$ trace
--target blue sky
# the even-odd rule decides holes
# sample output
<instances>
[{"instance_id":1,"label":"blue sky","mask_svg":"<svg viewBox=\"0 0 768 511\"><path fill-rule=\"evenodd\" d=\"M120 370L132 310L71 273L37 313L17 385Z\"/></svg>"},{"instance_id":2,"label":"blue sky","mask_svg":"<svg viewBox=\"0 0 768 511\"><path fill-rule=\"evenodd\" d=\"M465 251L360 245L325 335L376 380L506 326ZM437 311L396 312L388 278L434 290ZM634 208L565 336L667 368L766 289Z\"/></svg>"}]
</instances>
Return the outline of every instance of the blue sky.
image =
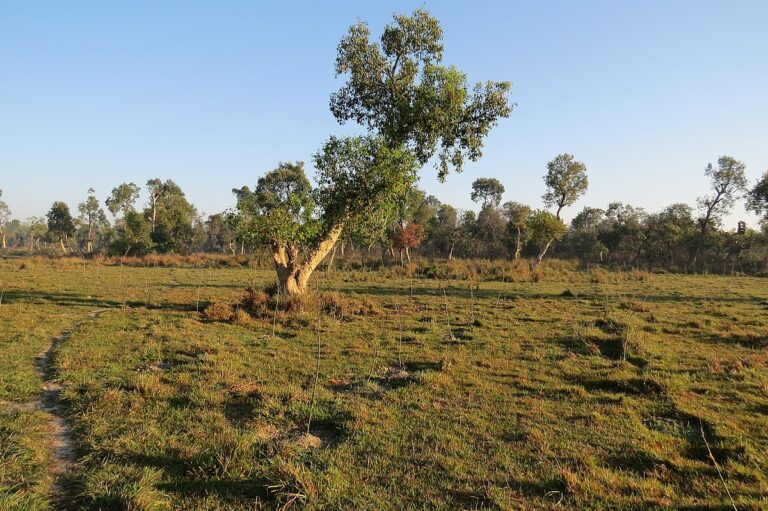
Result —
<instances>
[{"instance_id":1,"label":"blue sky","mask_svg":"<svg viewBox=\"0 0 768 511\"><path fill-rule=\"evenodd\" d=\"M510 80L517 108L487 139L484 158L440 185L432 168L423 169L421 186L444 201L467 209L471 182L478 177L498 177L506 187L505 200L516 200L540 207L546 161L566 151L588 164L590 191L565 216L572 217L584 204L601 207L617 199L655 211L673 202L693 203L708 190L703 167L725 153L745 161L751 182L768 169L768 40L765 36L768 1L485 1L481 2L417 1L256 2L252 1L0 1L0 187L16 218L43 214L54 200L64 200L74 208L92 186L102 200L121 181L142 184L152 177L175 179L200 210L210 214L234 205L230 189L254 182L280 160L307 160L329 135L356 132L354 126L339 127L328 110L329 95L342 84L332 73L337 43L356 19L367 20L376 34L396 14L424 6L441 21L445 38L444 62L466 71L471 81ZM756 221L739 206L727 226L742 218Z\"/></svg>"}]
</instances>

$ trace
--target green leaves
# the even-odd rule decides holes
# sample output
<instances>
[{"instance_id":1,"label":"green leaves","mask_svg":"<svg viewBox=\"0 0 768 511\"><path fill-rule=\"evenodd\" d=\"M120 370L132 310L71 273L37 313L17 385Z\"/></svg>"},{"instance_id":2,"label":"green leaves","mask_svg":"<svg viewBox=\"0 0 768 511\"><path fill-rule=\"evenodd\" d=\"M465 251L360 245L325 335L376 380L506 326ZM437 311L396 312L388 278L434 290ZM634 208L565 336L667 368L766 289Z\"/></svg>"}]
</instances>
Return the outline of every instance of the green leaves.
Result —
<instances>
[{"instance_id":1,"label":"green leaves","mask_svg":"<svg viewBox=\"0 0 768 511\"><path fill-rule=\"evenodd\" d=\"M588 185L588 180L586 172L586 166L581 162L575 161L573 155L567 154L560 154L547 164L547 173L544 180L548 191L541 197L547 207L557 206L557 211L556 215L559 219L560 212L564 207L572 205L578 198L586 192Z\"/></svg>"},{"instance_id":2,"label":"green leaves","mask_svg":"<svg viewBox=\"0 0 768 511\"><path fill-rule=\"evenodd\" d=\"M442 31L437 20L421 9L409 16L396 16L394 23L385 27L379 42L370 42L370 29L363 23L354 24L339 45L336 66L337 75L348 74L348 82L331 97L331 111L340 123L355 121L383 138L384 143L391 148L407 148L413 151L422 166L437 153L438 175L442 181L452 167L459 173L466 159L477 160L482 154L482 140L499 119L509 115L513 106L508 101L510 82L490 82L475 85L471 92L465 74L453 67L442 66Z\"/></svg>"}]
</instances>

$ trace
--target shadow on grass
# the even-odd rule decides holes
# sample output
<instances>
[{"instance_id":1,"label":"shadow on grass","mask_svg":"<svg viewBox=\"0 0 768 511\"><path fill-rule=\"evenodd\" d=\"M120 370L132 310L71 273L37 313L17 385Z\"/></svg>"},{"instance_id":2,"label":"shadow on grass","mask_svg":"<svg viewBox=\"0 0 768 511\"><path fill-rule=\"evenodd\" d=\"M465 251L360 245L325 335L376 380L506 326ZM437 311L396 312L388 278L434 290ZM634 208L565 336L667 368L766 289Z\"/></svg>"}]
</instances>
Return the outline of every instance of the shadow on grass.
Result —
<instances>
[{"instance_id":1,"label":"shadow on grass","mask_svg":"<svg viewBox=\"0 0 768 511\"><path fill-rule=\"evenodd\" d=\"M123 303L122 301L98 298L76 293L64 292L18 291L4 292L3 302L8 303L50 303L59 305L78 306L87 306L99 308L120 308L124 305L130 308L139 308L187 312L196 311L198 307L201 311L208 304L201 302L197 306L194 302L188 303L175 303L169 302L153 303L137 300L127 300Z\"/></svg>"}]
</instances>

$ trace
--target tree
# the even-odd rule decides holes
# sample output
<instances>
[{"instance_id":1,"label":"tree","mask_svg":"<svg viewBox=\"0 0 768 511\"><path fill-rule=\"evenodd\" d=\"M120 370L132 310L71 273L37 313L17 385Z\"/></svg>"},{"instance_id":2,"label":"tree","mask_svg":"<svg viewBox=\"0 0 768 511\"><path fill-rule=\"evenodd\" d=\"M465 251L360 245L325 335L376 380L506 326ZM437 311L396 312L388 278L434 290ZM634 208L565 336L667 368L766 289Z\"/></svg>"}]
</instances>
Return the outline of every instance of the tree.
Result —
<instances>
[{"instance_id":1,"label":"tree","mask_svg":"<svg viewBox=\"0 0 768 511\"><path fill-rule=\"evenodd\" d=\"M47 215L48 233L57 240L58 240L64 254L68 254L68 237L74 234L75 230L74 222L67 204L60 201L54 202Z\"/></svg>"},{"instance_id":2,"label":"tree","mask_svg":"<svg viewBox=\"0 0 768 511\"><path fill-rule=\"evenodd\" d=\"M560 214L563 208L571 205L582 195L586 192L588 185L588 180L586 172L586 166L582 163L574 160L573 156L569 154L560 154L547 164L547 173L544 178L547 189L546 193L542 196L544 203L547 207L557 207L555 217L560 219Z\"/></svg>"},{"instance_id":3,"label":"tree","mask_svg":"<svg viewBox=\"0 0 768 511\"><path fill-rule=\"evenodd\" d=\"M145 215L143 213L130 209L124 214L123 221L118 229L119 233L118 237L112 244L111 248L114 253L121 254L124 258L131 253L134 255L141 255L145 254L151 250L152 246L150 227Z\"/></svg>"},{"instance_id":4,"label":"tree","mask_svg":"<svg viewBox=\"0 0 768 511\"><path fill-rule=\"evenodd\" d=\"M495 178L479 178L472 183L471 201L481 203L483 210L488 206L497 207L500 203L505 190L503 185Z\"/></svg>"},{"instance_id":5,"label":"tree","mask_svg":"<svg viewBox=\"0 0 768 511\"><path fill-rule=\"evenodd\" d=\"M536 210L530 214L528 221L528 229L531 234L531 240L540 251L534 263L531 265L533 271L540 264L551 246L557 240L562 239L567 229L564 223L558 218L550 212L543 210Z\"/></svg>"},{"instance_id":6,"label":"tree","mask_svg":"<svg viewBox=\"0 0 768 511\"><path fill-rule=\"evenodd\" d=\"M519 259L523 247L528 238L528 218L532 210L529 206L513 201L511 201L504 204L503 210L508 222L507 228L514 240L514 259Z\"/></svg>"},{"instance_id":7,"label":"tree","mask_svg":"<svg viewBox=\"0 0 768 511\"><path fill-rule=\"evenodd\" d=\"M444 253L450 261L452 258L454 248L457 240L458 220L458 213L454 207L448 204L439 204L436 209L435 216L431 219L427 225L427 238L434 248L440 253Z\"/></svg>"},{"instance_id":8,"label":"tree","mask_svg":"<svg viewBox=\"0 0 768 511\"><path fill-rule=\"evenodd\" d=\"M369 28L362 22L353 25L339 44L335 74L349 76L346 84L331 96L331 111L339 122L355 121L369 130L366 136L332 138L314 155L317 189L310 195L299 176L276 169L270 178L270 188L291 190L285 194L259 194L259 190L238 204L238 209L248 209L257 238L271 246L280 290L290 295L305 293L311 273L331 250L347 225L381 225L391 214L397 202L415 182L417 169L437 153L439 178L444 179L450 168L461 171L465 158L475 162L481 155L483 139L500 118L508 116L512 109L507 98L509 82L477 84L470 93L465 75L455 68L442 66L442 33L438 21L420 9L411 16L396 16L394 23L385 27L379 44L370 42ZM316 202L313 214L309 215L310 199Z\"/></svg>"},{"instance_id":9,"label":"tree","mask_svg":"<svg viewBox=\"0 0 768 511\"><path fill-rule=\"evenodd\" d=\"M340 123L354 121L381 137L389 150L405 148L413 151L419 164L424 165L437 152L438 177L443 181L452 166L459 173L466 159L476 161L482 154L482 140L499 119L509 115L513 106L508 103L509 82L493 82L479 83L470 91L465 74L455 68L441 65L443 52L442 31L438 21L423 10L416 9L411 16L399 15L394 17L394 23L386 26L378 42L370 42L370 29L363 21L353 25L339 44L335 69L337 75L349 75L349 81L331 96L331 111Z\"/></svg>"},{"instance_id":10,"label":"tree","mask_svg":"<svg viewBox=\"0 0 768 511\"><path fill-rule=\"evenodd\" d=\"M186 198L185 194L175 182L169 179L162 183L158 180L149 180L153 187L150 191L155 197L144 213L149 223L152 242L156 251L163 253L189 251L195 237L195 223L197 219L197 210Z\"/></svg>"},{"instance_id":11,"label":"tree","mask_svg":"<svg viewBox=\"0 0 768 511\"><path fill-rule=\"evenodd\" d=\"M7 248L6 239L6 225L10 217L11 212L7 205L4 201L0 200L0 236L2 239L2 247L3 249ZM0 190L0 199L2 196L2 190Z\"/></svg>"},{"instance_id":12,"label":"tree","mask_svg":"<svg viewBox=\"0 0 768 511\"><path fill-rule=\"evenodd\" d=\"M747 207L756 213L763 216L765 220L768 220L768 171L766 171L761 178L749 192L748 197Z\"/></svg>"},{"instance_id":13,"label":"tree","mask_svg":"<svg viewBox=\"0 0 768 511\"><path fill-rule=\"evenodd\" d=\"M601 261L603 261L603 256L607 249L599 239L599 230L605 217L605 213L602 209L589 207L585 207L571 220L571 227L567 235L567 241L578 256L586 260L597 257Z\"/></svg>"},{"instance_id":14,"label":"tree","mask_svg":"<svg viewBox=\"0 0 768 511\"><path fill-rule=\"evenodd\" d=\"M222 213L209 215L205 223L207 238L207 249L219 251L223 252L229 250L234 256L236 252L236 244L235 244L237 233L233 224L228 221L228 214Z\"/></svg>"},{"instance_id":15,"label":"tree","mask_svg":"<svg viewBox=\"0 0 768 511\"><path fill-rule=\"evenodd\" d=\"M721 156L718 160L718 166L714 167L710 162L705 169L705 175L710 179L712 193L697 200L701 213L699 220L700 235L693 261L694 266L706 240L708 228L719 224L723 216L729 213L739 195L746 190L747 182L745 175L745 164L729 156Z\"/></svg>"},{"instance_id":16,"label":"tree","mask_svg":"<svg viewBox=\"0 0 768 511\"><path fill-rule=\"evenodd\" d=\"M393 238L393 245L395 249L399 251L402 264L402 254L404 252L409 263L411 261L410 248L416 248L420 246L424 238L424 225L412 222L404 227L398 227L395 232Z\"/></svg>"},{"instance_id":17,"label":"tree","mask_svg":"<svg viewBox=\"0 0 768 511\"><path fill-rule=\"evenodd\" d=\"M123 183L112 190L110 197L106 199L105 203L109 211L116 217L118 213L122 212L124 216L127 212L135 210L134 205L139 196L140 188L133 183Z\"/></svg>"},{"instance_id":18,"label":"tree","mask_svg":"<svg viewBox=\"0 0 768 511\"><path fill-rule=\"evenodd\" d=\"M157 203L160 198L167 190L167 188L159 178L155 178L147 181L146 186L149 193L149 200L150 204L149 209L150 229L153 234L155 231L157 212Z\"/></svg>"},{"instance_id":19,"label":"tree","mask_svg":"<svg viewBox=\"0 0 768 511\"><path fill-rule=\"evenodd\" d=\"M104 225L107 221L104 211L99 206L99 202L95 197L93 188L89 188L88 193L89 194L86 200L78 205L78 210L80 214L80 220L86 229L85 244L86 252L92 252L94 239L95 229L99 224Z\"/></svg>"},{"instance_id":20,"label":"tree","mask_svg":"<svg viewBox=\"0 0 768 511\"><path fill-rule=\"evenodd\" d=\"M689 252L691 240L695 239L696 223L693 217L692 208L686 204L679 203L670 205L659 213L650 216L646 219L645 250L648 257L651 262L659 261L671 268L678 262L686 262L682 255Z\"/></svg>"}]
</instances>

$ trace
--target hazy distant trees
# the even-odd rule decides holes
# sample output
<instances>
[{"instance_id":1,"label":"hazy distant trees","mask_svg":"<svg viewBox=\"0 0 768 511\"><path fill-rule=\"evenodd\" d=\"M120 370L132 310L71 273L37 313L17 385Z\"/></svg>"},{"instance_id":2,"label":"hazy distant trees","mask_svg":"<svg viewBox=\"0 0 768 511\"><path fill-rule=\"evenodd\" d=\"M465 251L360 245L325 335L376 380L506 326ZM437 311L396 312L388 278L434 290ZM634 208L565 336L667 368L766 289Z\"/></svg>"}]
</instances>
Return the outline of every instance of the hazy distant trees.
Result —
<instances>
[{"instance_id":1,"label":"hazy distant trees","mask_svg":"<svg viewBox=\"0 0 768 511\"><path fill-rule=\"evenodd\" d=\"M140 188L133 183L123 183L112 190L110 196L106 199L105 203L108 209L115 217L120 213L124 214L135 209L135 203L139 196Z\"/></svg>"},{"instance_id":2,"label":"hazy distant trees","mask_svg":"<svg viewBox=\"0 0 768 511\"><path fill-rule=\"evenodd\" d=\"M6 237L6 224L10 218L11 212L6 203L1 200L2 196L2 190L0 190L0 238L2 238L2 247L3 249L7 248Z\"/></svg>"}]
</instances>

